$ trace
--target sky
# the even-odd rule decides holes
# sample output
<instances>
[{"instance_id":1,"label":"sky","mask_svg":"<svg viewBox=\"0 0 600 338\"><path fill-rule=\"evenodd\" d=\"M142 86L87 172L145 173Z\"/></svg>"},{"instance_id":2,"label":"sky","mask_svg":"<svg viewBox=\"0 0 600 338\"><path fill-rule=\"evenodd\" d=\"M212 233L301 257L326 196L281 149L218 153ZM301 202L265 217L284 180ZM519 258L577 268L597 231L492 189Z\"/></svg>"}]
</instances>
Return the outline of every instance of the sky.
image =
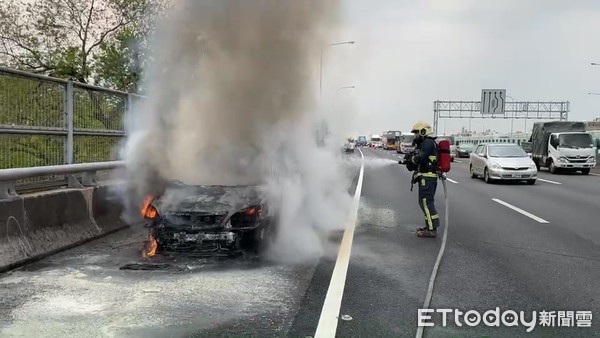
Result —
<instances>
[{"instance_id":1,"label":"sky","mask_svg":"<svg viewBox=\"0 0 600 338\"><path fill-rule=\"evenodd\" d=\"M475 0L345 0L338 28L332 35L332 43L351 40L356 41L355 45L343 45L326 48L324 61L323 98L329 100L345 101L352 111L352 133L367 134L378 133L384 130L408 130L416 120L433 121L433 100L479 100L483 88L507 89L507 95L518 101L571 101L569 120L590 120L600 115L600 97L587 92L600 92L600 67L590 66L591 61L600 63L600 0L505 0L497 1ZM473 119L472 130L494 129L500 132L510 132L510 120ZM440 132L453 133L468 125L468 119L442 119L439 123ZM514 121L514 131L525 130L524 120ZM357 88L340 91L335 95L336 89L343 86L353 86ZM527 124L529 130L534 121L530 120Z\"/></svg>"}]
</instances>

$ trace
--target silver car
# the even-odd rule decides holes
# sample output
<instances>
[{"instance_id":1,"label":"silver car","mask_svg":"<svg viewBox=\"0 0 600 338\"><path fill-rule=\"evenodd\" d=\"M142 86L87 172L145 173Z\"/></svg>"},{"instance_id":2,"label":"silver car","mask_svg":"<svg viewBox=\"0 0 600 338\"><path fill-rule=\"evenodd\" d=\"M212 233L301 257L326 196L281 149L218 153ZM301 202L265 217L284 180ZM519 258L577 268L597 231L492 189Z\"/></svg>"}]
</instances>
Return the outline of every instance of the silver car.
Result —
<instances>
[{"instance_id":1,"label":"silver car","mask_svg":"<svg viewBox=\"0 0 600 338\"><path fill-rule=\"evenodd\" d=\"M483 177L486 182L490 183L496 180L523 180L530 184L535 184L537 177L537 169L535 164L525 151L519 146L515 144L481 144L476 147L474 151L470 154L470 173L472 178Z\"/></svg>"}]
</instances>

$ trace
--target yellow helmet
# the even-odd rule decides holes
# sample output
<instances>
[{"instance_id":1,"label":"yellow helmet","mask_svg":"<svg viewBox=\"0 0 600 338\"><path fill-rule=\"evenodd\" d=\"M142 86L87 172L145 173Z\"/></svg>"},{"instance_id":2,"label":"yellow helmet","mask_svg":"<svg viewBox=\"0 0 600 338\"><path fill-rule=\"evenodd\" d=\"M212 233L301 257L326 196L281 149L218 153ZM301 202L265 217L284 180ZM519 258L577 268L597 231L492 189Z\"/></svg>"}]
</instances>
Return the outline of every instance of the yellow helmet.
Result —
<instances>
[{"instance_id":1,"label":"yellow helmet","mask_svg":"<svg viewBox=\"0 0 600 338\"><path fill-rule=\"evenodd\" d=\"M426 122L422 121L418 121L420 122L415 123L411 131L412 133L416 133L422 136L430 136L433 134L433 130L430 124Z\"/></svg>"}]
</instances>

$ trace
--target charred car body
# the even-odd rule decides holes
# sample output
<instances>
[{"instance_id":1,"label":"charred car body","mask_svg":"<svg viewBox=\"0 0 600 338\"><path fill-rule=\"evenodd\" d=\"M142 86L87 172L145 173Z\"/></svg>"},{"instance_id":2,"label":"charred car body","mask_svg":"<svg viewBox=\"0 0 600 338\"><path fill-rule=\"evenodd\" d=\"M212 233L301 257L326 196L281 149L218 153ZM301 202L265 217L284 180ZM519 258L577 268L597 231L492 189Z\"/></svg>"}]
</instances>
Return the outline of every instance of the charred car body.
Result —
<instances>
[{"instance_id":1,"label":"charred car body","mask_svg":"<svg viewBox=\"0 0 600 338\"><path fill-rule=\"evenodd\" d=\"M167 186L161 197L147 199L142 210L143 216L150 221L150 232L146 252L149 257L156 253L183 252L204 255L226 256L244 253L260 253L275 233L275 218L258 186L199 186L189 185L179 182L173 182Z\"/></svg>"}]
</instances>

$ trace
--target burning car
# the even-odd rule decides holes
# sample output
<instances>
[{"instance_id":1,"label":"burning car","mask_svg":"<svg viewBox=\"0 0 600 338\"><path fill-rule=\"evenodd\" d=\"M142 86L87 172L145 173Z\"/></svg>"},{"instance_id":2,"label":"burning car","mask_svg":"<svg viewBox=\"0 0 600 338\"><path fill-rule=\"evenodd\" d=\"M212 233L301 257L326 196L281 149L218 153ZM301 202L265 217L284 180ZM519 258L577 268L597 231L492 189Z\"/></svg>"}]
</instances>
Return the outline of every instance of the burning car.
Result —
<instances>
[{"instance_id":1,"label":"burning car","mask_svg":"<svg viewBox=\"0 0 600 338\"><path fill-rule=\"evenodd\" d=\"M188 185L181 182L171 182L158 198L147 197L141 210L142 216L148 220L150 230L145 252L147 256L151 257L158 253L183 252L194 254L216 256L228 256L246 253L261 253L275 233L275 217L264 197L259 186L214 186Z\"/></svg>"}]
</instances>

